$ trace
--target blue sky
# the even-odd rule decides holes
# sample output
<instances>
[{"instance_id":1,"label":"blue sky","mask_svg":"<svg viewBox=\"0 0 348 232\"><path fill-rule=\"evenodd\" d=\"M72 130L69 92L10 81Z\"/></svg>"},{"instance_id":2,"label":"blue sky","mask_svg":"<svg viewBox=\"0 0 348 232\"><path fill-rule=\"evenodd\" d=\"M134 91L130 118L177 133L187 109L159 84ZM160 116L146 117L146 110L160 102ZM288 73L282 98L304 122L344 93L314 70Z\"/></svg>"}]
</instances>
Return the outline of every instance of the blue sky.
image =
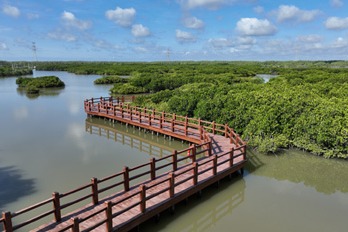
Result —
<instances>
[{"instance_id":1,"label":"blue sky","mask_svg":"<svg viewBox=\"0 0 348 232\"><path fill-rule=\"evenodd\" d=\"M239 0L44 0L0 0L0 60L25 60L32 61L36 60L33 49L35 47L38 61L148 61L203 60L324 60L340 59L348 60L348 3L343 0L287 1Z\"/></svg>"}]
</instances>

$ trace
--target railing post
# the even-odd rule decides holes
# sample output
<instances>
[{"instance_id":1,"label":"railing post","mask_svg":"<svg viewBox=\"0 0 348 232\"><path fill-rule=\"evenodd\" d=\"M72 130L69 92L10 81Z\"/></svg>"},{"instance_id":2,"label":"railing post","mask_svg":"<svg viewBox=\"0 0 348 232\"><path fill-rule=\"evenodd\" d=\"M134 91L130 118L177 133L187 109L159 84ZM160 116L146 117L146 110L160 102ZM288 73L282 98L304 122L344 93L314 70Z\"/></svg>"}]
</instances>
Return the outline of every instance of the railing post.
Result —
<instances>
[{"instance_id":1,"label":"railing post","mask_svg":"<svg viewBox=\"0 0 348 232\"><path fill-rule=\"evenodd\" d=\"M141 115L141 110L138 111L137 109L137 111L139 116L139 123L141 123L141 119L142 113Z\"/></svg>"},{"instance_id":2,"label":"railing post","mask_svg":"<svg viewBox=\"0 0 348 232\"><path fill-rule=\"evenodd\" d=\"M208 155L211 156L212 154L212 142L211 140L208 144L209 147L208 151Z\"/></svg>"},{"instance_id":3,"label":"railing post","mask_svg":"<svg viewBox=\"0 0 348 232\"><path fill-rule=\"evenodd\" d=\"M213 175L215 176L217 173L217 155L214 155L213 158Z\"/></svg>"},{"instance_id":4,"label":"railing post","mask_svg":"<svg viewBox=\"0 0 348 232\"><path fill-rule=\"evenodd\" d=\"M124 116L123 105L120 105L121 113L121 117L124 118Z\"/></svg>"},{"instance_id":5,"label":"railing post","mask_svg":"<svg viewBox=\"0 0 348 232\"><path fill-rule=\"evenodd\" d=\"M172 155L173 171L176 171L177 169L177 154L178 154L177 150L174 150L174 153Z\"/></svg>"},{"instance_id":6,"label":"railing post","mask_svg":"<svg viewBox=\"0 0 348 232\"><path fill-rule=\"evenodd\" d=\"M92 200L94 205L97 205L99 203L98 194L98 179L94 177L92 179L91 177L92 191Z\"/></svg>"},{"instance_id":7,"label":"railing post","mask_svg":"<svg viewBox=\"0 0 348 232\"><path fill-rule=\"evenodd\" d=\"M106 221L106 231L112 231L112 226L113 228L112 221L112 203L111 201L107 201L105 202L104 203L104 204L106 208L105 207Z\"/></svg>"},{"instance_id":8,"label":"railing post","mask_svg":"<svg viewBox=\"0 0 348 232\"><path fill-rule=\"evenodd\" d=\"M234 157L233 159L234 153L234 147L232 147L230 153L230 167L232 167L234 162Z\"/></svg>"},{"instance_id":9,"label":"railing post","mask_svg":"<svg viewBox=\"0 0 348 232\"><path fill-rule=\"evenodd\" d=\"M156 169L155 164L156 166L155 158L151 158L150 160L151 172L151 180L154 180L156 177Z\"/></svg>"},{"instance_id":10,"label":"railing post","mask_svg":"<svg viewBox=\"0 0 348 232\"><path fill-rule=\"evenodd\" d=\"M215 134L215 128L216 130L215 126L216 127L215 125L215 121L213 121L212 124L212 133Z\"/></svg>"},{"instance_id":11,"label":"railing post","mask_svg":"<svg viewBox=\"0 0 348 232\"><path fill-rule=\"evenodd\" d=\"M53 203L54 211L55 221L57 222L61 221L61 217L60 202L60 194L57 192L53 192L52 195L53 199Z\"/></svg>"},{"instance_id":12,"label":"railing post","mask_svg":"<svg viewBox=\"0 0 348 232\"><path fill-rule=\"evenodd\" d=\"M146 209L146 187L143 183L141 186L140 184L140 209L142 213L145 213Z\"/></svg>"},{"instance_id":13,"label":"railing post","mask_svg":"<svg viewBox=\"0 0 348 232\"><path fill-rule=\"evenodd\" d=\"M175 183L174 174L175 173L171 172L167 175L169 175L169 182L170 186L169 191L170 198L174 197L175 191L175 185L174 187Z\"/></svg>"},{"instance_id":14,"label":"railing post","mask_svg":"<svg viewBox=\"0 0 348 232\"><path fill-rule=\"evenodd\" d=\"M125 166L123 169L124 175L124 191L129 191L129 167Z\"/></svg>"},{"instance_id":15,"label":"railing post","mask_svg":"<svg viewBox=\"0 0 348 232\"><path fill-rule=\"evenodd\" d=\"M228 126L229 125L225 124L225 133L224 131L225 135L225 139L226 138L228 137Z\"/></svg>"},{"instance_id":16,"label":"railing post","mask_svg":"<svg viewBox=\"0 0 348 232\"><path fill-rule=\"evenodd\" d=\"M184 128L185 136L187 136L188 122L188 118L186 114L185 119L185 123L184 127L186 128Z\"/></svg>"},{"instance_id":17,"label":"railing post","mask_svg":"<svg viewBox=\"0 0 348 232\"><path fill-rule=\"evenodd\" d=\"M122 103L126 102L125 101L125 97L123 95L121 98Z\"/></svg>"},{"instance_id":18,"label":"railing post","mask_svg":"<svg viewBox=\"0 0 348 232\"><path fill-rule=\"evenodd\" d=\"M174 132L174 119L172 119L171 122L171 131Z\"/></svg>"},{"instance_id":19,"label":"railing post","mask_svg":"<svg viewBox=\"0 0 348 232\"><path fill-rule=\"evenodd\" d=\"M75 218L71 218L70 220L72 224L72 232L80 232L79 227L79 218L77 217L73 217Z\"/></svg>"},{"instance_id":20,"label":"railing post","mask_svg":"<svg viewBox=\"0 0 348 232\"><path fill-rule=\"evenodd\" d=\"M198 125L200 128L201 124L201 118L199 118L198 121Z\"/></svg>"},{"instance_id":21,"label":"railing post","mask_svg":"<svg viewBox=\"0 0 348 232\"><path fill-rule=\"evenodd\" d=\"M130 110L130 120L132 120L132 107Z\"/></svg>"},{"instance_id":22,"label":"railing post","mask_svg":"<svg viewBox=\"0 0 348 232\"><path fill-rule=\"evenodd\" d=\"M12 216L11 212L3 212L2 215L2 219L3 217L4 221L3 223L5 232L13 232L12 217Z\"/></svg>"},{"instance_id":23,"label":"railing post","mask_svg":"<svg viewBox=\"0 0 348 232\"><path fill-rule=\"evenodd\" d=\"M194 144L190 147L192 147L192 157L191 155L192 162L193 164L196 160L196 145Z\"/></svg>"},{"instance_id":24,"label":"railing post","mask_svg":"<svg viewBox=\"0 0 348 232\"><path fill-rule=\"evenodd\" d=\"M149 126L153 125L152 124L151 119L152 121L152 115L149 115L148 120L149 122Z\"/></svg>"},{"instance_id":25,"label":"railing post","mask_svg":"<svg viewBox=\"0 0 348 232\"><path fill-rule=\"evenodd\" d=\"M199 126L200 138L201 140L205 139L203 137L203 127L201 126Z\"/></svg>"},{"instance_id":26,"label":"railing post","mask_svg":"<svg viewBox=\"0 0 348 232\"><path fill-rule=\"evenodd\" d=\"M243 159L246 160L246 145L243 145Z\"/></svg>"},{"instance_id":27,"label":"railing post","mask_svg":"<svg viewBox=\"0 0 348 232\"><path fill-rule=\"evenodd\" d=\"M193 165L194 175L193 180L193 184L196 185L197 185L198 181L198 166L197 162L194 162Z\"/></svg>"}]
</instances>

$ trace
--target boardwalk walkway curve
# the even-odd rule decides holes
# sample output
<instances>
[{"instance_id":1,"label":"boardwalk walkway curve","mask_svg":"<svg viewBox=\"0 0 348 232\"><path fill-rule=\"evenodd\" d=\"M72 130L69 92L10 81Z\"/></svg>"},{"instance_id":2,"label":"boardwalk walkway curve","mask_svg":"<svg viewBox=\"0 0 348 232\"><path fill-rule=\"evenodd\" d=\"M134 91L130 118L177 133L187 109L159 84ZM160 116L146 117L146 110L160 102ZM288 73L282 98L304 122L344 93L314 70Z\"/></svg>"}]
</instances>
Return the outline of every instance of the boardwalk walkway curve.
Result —
<instances>
[{"instance_id":1,"label":"boardwalk walkway curve","mask_svg":"<svg viewBox=\"0 0 348 232\"><path fill-rule=\"evenodd\" d=\"M142 108L123 103L122 100L110 97L86 99L83 106L88 116L97 116L135 126L157 133L188 141L194 145L180 151L175 151L170 155L157 159L153 158L148 162L132 168L125 166L123 171L101 179L92 178L90 183L65 193L54 192L50 198L31 206L13 213L4 211L0 220L6 232L12 232L43 219L51 215L55 218L31 231L127 231L165 210L170 208L174 209L176 204L212 184L233 173L243 169L246 162L246 145L234 131L226 125L181 116L164 112L158 112L154 109ZM27 214L32 215L41 207L48 207L50 204L53 208L15 225L14 219L20 215ZM80 205L89 199L92 203ZM106 197L102 197L102 193L109 193ZM68 213L62 214L68 208Z\"/></svg>"}]
</instances>

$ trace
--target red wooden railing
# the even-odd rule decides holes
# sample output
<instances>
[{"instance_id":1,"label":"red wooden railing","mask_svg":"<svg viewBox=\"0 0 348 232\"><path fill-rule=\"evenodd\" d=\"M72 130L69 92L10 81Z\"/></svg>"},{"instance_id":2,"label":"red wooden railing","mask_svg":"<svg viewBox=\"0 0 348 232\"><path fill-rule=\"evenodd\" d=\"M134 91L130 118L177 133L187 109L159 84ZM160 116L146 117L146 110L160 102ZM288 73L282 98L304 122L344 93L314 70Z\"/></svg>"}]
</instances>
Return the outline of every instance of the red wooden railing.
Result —
<instances>
[{"instance_id":1,"label":"red wooden railing","mask_svg":"<svg viewBox=\"0 0 348 232\"><path fill-rule=\"evenodd\" d=\"M226 125L176 115L163 112L158 112L152 109L141 108L124 104L117 99L109 98L85 100L85 110L100 112L112 115L130 116L132 120L136 118L141 122L142 120L151 125L151 122L165 126L164 124L170 122L170 129L173 131L182 131L187 137L189 133L199 138L201 144L195 144L186 149L179 151L175 150L172 154L159 159L151 158L149 162L130 168L125 166L121 172L100 179L92 178L90 183L84 185L65 193L54 192L51 197L43 201L13 213L9 212L3 212L0 220L6 232L12 232L49 216L53 216L56 222L62 221L62 210L74 206L70 211L75 210L80 206L77 204L90 198L92 204L96 205L100 203L100 194L109 191L115 192L117 187L122 186L123 188L122 192L126 192L134 188L138 188L138 190L124 198L114 202L108 201L103 202L104 206L103 208L84 218L79 218L75 217L71 219L71 224L60 231L71 230L75 232L79 231L79 224L87 220L100 213L105 213L106 219L95 223L88 231L105 224L107 231L111 231L112 225L112 219L132 208L139 206L143 214L147 209L147 201L165 192L169 193L170 198L174 197L176 187L190 180L197 186L199 176L208 171L212 170L213 175L217 175L219 166L228 163L230 168L238 165L246 160L246 145L236 133ZM231 146L231 150L219 155L212 155L212 143L209 133L215 134L219 133L230 139L230 143L236 144ZM14 219L21 215L28 214L34 214L41 208L47 208L50 204L53 209L44 212L29 219L14 225ZM128 207L117 212L112 212L112 207L138 195L138 200ZM164 183L168 183L168 187L157 193L152 195L146 195L146 191ZM198 172L198 167L203 166L208 163L214 164L208 168ZM183 175L189 175L189 176L175 183L175 178ZM150 181L161 177L160 181L153 185ZM90 194L85 194L86 189L90 189ZM209 158L198 158L203 154ZM76 199L72 200L69 198L78 195ZM146 182L141 179L147 178ZM136 179L138 182L132 184ZM243 155L242 159L238 158ZM105 186L106 182L110 183ZM192 131L195 127L196 131ZM234 162L237 158L238 162ZM171 171L168 172L168 167Z\"/></svg>"}]
</instances>

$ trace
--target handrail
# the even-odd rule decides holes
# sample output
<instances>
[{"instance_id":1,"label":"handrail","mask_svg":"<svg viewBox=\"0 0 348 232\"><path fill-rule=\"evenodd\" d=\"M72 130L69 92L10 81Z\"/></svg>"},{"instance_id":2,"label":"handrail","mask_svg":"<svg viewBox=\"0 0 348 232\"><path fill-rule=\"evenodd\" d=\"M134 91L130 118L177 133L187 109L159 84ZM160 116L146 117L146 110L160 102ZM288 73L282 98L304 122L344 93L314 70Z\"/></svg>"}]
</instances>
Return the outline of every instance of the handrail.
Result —
<instances>
[{"instance_id":1,"label":"handrail","mask_svg":"<svg viewBox=\"0 0 348 232\"><path fill-rule=\"evenodd\" d=\"M143 213L146 209L146 201L149 196L146 197L147 184L135 183L130 186L130 181L143 177L150 174L150 179L154 179L168 173L169 177L159 183L169 182L169 187L161 192L170 191L170 197L174 197L175 191L175 186L179 185L191 179L197 184L198 176L207 171L212 169L215 175L217 172L217 167L228 162L233 168L235 158L242 155L244 161L246 158L246 143L228 125L224 125L199 119L162 112L158 112L154 109L149 109L131 106L124 103L126 98L99 97L85 100L84 105L86 112L103 112L104 114L124 117L126 113L130 118L134 117L141 123L142 121L151 125L153 123L160 126L168 128L173 132L181 131L187 137L189 132L192 136L196 136L200 144L191 146L180 151L175 150L172 154L158 159L152 158L149 162L131 168L125 167L123 171L100 179L92 178L90 183L61 194L55 191L50 198L18 211L14 213L8 212L3 212L0 221L4 226L5 231L12 231L37 221L50 215L54 216L56 222L62 221L61 210L90 198L95 206L100 203L99 198L99 194L124 184L124 193L138 186L144 188L131 194L126 197L111 204L105 204L105 211L107 215L106 223L110 226L110 220L120 213L112 213L112 206L140 194L140 201L132 205L131 208L140 205ZM210 134L220 134L230 139L230 143L235 145L232 150L218 156L216 155L212 156L212 142ZM26 221L12 226L12 218L30 212L48 204L53 204L53 209L40 214ZM88 187L92 191L88 194L61 204L61 200L65 197L85 191ZM60 231L77 228L79 223L88 219L74 218L71 225ZM199 172L197 170L198 167L213 161L213 167ZM188 164L181 165L178 172L178 163L184 160L191 160L193 166L186 168ZM113 180L116 178L122 178L117 182L100 188L99 184ZM197 155L204 153L206 152L209 159L197 161ZM194 173L187 177L176 182L174 178L190 172ZM155 172L172 165L172 172L165 171L158 173ZM132 171L147 168L144 172L132 175ZM229 155L227 161L218 162L219 158ZM166 164L156 165L158 163L166 159L171 161ZM234 155L234 151L240 151L239 155ZM198 152L197 148L204 148ZM149 185L148 189L154 187Z\"/></svg>"}]
</instances>

